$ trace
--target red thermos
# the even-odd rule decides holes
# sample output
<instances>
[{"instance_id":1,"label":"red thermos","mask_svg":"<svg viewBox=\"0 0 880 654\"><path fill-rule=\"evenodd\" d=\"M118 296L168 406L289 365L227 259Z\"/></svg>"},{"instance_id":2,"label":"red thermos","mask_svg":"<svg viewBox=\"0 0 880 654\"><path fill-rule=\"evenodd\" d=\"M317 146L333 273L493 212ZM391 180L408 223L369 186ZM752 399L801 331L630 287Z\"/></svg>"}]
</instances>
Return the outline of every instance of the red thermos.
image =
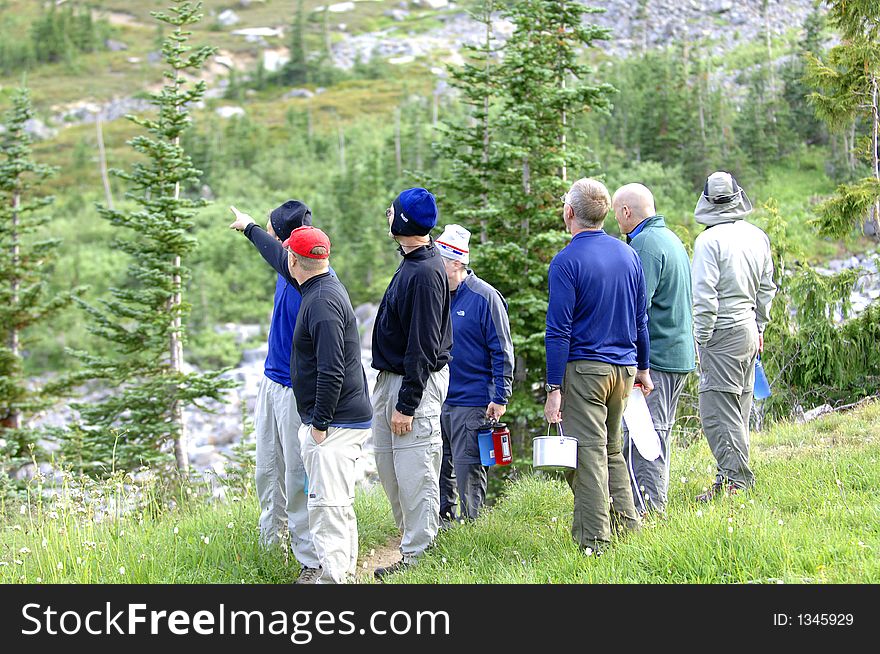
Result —
<instances>
[{"instance_id":1,"label":"red thermos","mask_svg":"<svg viewBox=\"0 0 880 654\"><path fill-rule=\"evenodd\" d=\"M499 423L494 425L492 433L496 465L509 465L512 461L512 452L510 438L510 433L505 423Z\"/></svg>"}]
</instances>

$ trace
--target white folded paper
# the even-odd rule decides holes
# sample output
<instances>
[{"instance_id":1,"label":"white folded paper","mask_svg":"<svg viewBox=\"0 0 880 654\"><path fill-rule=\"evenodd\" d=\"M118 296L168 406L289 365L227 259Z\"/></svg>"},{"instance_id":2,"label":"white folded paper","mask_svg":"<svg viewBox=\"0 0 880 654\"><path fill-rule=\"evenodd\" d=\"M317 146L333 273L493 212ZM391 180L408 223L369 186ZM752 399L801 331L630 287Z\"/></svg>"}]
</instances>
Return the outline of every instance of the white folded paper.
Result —
<instances>
[{"instance_id":1,"label":"white folded paper","mask_svg":"<svg viewBox=\"0 0 880 654\"><path fill-rule=\"evenodd\" d=\"M634 387L631 392L623 418L632 440L641 456L648 461L654 461L660 456L661 452L659 436L656 431L644 396L640 387Z\"/></svg>"}]
</instances>

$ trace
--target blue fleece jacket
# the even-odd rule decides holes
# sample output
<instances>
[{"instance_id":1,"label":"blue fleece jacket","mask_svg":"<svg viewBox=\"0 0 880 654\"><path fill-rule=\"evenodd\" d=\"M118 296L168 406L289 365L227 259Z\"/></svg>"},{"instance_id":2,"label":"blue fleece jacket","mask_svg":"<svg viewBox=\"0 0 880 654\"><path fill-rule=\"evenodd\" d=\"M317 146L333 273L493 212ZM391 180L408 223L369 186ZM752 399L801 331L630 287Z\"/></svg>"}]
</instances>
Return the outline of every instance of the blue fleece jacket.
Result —
<instances>
[{"instance_id":1,"label":"blue fleece jacket","mask_svg":"<svg viewBox=\"0 0 880 654\"><path fill-rule=\"evenodd\" d=\"M499 404L506 404L511 393L514 359L506 302L500 292L468 270L467 277L461 282L453 296L450 308L453 340L449 387L446 403L452 406L464 406L468 407L487 406L490 401Z\"/></svg>"},{"instance_id":2,"label":"blue fleece jacket","mask_svg":"<svg viewBox=\"0 0 880 654\"><path fill-rule=\"evenodd\" d=\"M645 369L649 367L649 343L645 278L638 255L631 247L608 235L603 230L580 232L566 247L555 256L549 267L549 301L546 322L547 383L561 385L567 361L590 360Z\"/></svg>"},{"instance_id":3,"label":"blue fleece jacket","mask_svg":"<svg viewBox=\"0 0 880 654\"><path fill-rule=\"evenodd\" d=\"M301 293L280 274L277 278L274 299L274 303L268 340L268 354L265 361L264 372L265 376L277 383L288 387L292 385L291 381L290 368L293 334L301 302Z\"/></svg>"}]
</instances>

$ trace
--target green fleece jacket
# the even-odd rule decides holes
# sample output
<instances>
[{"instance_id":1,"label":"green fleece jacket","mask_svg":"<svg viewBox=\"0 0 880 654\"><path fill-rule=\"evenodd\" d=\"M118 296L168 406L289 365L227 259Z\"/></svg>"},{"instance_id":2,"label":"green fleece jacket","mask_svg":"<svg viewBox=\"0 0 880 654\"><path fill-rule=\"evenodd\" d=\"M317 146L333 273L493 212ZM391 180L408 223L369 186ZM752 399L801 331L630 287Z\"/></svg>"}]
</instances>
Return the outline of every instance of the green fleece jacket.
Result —
<instances>
[{"instance_id":1,"label":"green fleece jacket","mask_svg":"<svg viewBox=\"0 0 880 654\"><path fill-rule=\"evenodd\" d=\"M646 219L636 230L630 244L639 255L645 275L649 320L648 324L651 348L650 357L651 368L670 373L686 373L695 369L695 353L693 326L690 264L686 250L677 236L667 227L663 216L656 215Z\"/></svg>"}]
</instances>

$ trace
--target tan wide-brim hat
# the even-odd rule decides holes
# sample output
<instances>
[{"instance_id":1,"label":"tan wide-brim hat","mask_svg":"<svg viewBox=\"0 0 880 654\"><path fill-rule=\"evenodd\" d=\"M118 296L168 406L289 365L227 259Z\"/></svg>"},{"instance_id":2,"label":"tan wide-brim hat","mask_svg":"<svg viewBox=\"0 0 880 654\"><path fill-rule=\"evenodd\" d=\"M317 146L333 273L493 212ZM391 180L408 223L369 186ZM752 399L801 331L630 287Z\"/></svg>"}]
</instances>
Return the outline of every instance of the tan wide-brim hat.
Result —
<instances>
[{"instance_id":1,"label":"tan wide-brim hat","mask_svg":"<svg viewBox=\"0 0 880 654\"><path fill-rule=\"evenodd\" d=\"M745 192L738 184L732 174L722 171L718 171L709 176L696 206L694 214L697 222L702 224L711 225L743 219L753 211L753 206Z\"/></svg>"}]
</instances>

